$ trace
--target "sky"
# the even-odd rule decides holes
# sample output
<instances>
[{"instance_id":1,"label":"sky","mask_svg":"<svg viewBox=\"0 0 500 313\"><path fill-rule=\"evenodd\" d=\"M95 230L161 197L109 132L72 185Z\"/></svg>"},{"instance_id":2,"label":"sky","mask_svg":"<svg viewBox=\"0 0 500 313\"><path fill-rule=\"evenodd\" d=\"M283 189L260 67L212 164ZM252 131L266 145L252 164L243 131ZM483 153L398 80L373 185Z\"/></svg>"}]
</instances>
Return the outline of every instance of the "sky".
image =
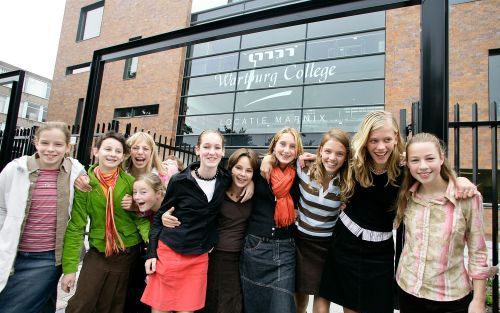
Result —
<instances>
[{"instance_id":1,"label":"sky","mask_svg":"<svg viewBox=\"0 0 500 313\"><path fill-rule=\"evenodd\" d=\"M65 0L20 0L8 1L4 0L1 5L2 9L2 16L0 20L0 60L20 68L34 73L47 78L52 79L55 65L63 16L64 12ZM227 0L193 0L192 12L196 12L222 5L227 3Z\"/></svg>"}]
</instances>

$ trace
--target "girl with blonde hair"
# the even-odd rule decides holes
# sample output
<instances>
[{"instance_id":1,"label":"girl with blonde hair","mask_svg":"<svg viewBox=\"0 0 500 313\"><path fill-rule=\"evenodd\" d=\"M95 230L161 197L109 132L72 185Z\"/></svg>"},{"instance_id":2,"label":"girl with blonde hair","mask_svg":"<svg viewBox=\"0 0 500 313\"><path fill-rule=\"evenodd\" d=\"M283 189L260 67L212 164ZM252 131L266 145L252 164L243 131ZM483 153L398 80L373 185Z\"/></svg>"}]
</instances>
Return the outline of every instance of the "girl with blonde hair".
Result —
<instances>
[{"instance_id":1,"label":"girl with blonde hair","mask_svg":"<svg viewBox=\"0 0 500 313\"><path fill-rule=\"evenodd\" d=\"M396 202L403 177L400 160L404 147L397 122L391 113L384 111L374 111L367 114L360 125L359 131L354 136L351 143L351 158L346 183L345 196L348 200L345 208L340 215L324 268L319 295L344 307L344 313L361 312L393 313L394 307L394 245L392 234ZM467 179L461 186L469 188L468 194L476 189Z\"/></svg>"},{"instance_id":2,"label":"girl with blonde hair","mask_svg":"<svg viewBox=\"0 0 500 313\"><path fill-rule=\"evenodd\" d=\"M123 167L128 173L137 178L142 174L151 173L156 173L167 186L169 177L157 153L158 150L153 138L151 135L145 132L138 132L127 138L127 144L130 148L130 154L123 163Z\"/></svg>"},{"instance_id":3,"label":"girl with blonde hair","mask_svg":"<svg viewBox=\"0 0 500 313\"><path fill-rule=\"evenodd\" d=\"M295 246L294 239L296 212L299 193L295 164L299 155L303 154L303 148L300 134L294 128L284 128L275 134L269 145L268 153L274 156L276 166L272 169L269 183L259 175L254 175L255 193L252 212L250 217L241 260L241 277L245 312L271 313L280 312L295 313L296 309L294 298L295 286Z\"/></svg>"}]
</instances>

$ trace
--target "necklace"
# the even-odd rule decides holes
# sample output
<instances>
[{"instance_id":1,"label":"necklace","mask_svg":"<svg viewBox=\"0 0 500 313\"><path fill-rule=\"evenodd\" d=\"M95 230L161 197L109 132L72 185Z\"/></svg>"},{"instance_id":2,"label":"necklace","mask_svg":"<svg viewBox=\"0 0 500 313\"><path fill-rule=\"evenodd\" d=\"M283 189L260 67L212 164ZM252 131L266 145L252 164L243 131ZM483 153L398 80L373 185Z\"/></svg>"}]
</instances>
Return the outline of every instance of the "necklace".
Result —
<instances>
[{"instance_id":1,"label":"necklace","mask_svg":"<svg viewBox=\"0 0 500 313\"><path fill-rule=\"evenodd\" d=\"M197 178L201 180L207 181L211 181L215 179L217 177L218 173L217 171L216 173L213 177L207 178L200 175L198 171L199 168L195 168L194 171Z\"/></svg>"},{"instance_id":2,"label":"necklace","mask_svg":"<svg viewBox=\"0 0 500 313\"><path fill-rule=\"evenodd\" d=\"M371 165L369 168L372 173L376 175L381 175L387 172L387 169L378 170L374 168Z\"/></svg>"},{"instance_id":3,"label":"necklace","mask_svg":"<svg viewBox=\"0 0 500 313\"><path fill-rule=\"evenodd\" d=\"M331 178L335 177L336 175L336 173L326 173L326 177Z\"/></svg>"}]
</instances>

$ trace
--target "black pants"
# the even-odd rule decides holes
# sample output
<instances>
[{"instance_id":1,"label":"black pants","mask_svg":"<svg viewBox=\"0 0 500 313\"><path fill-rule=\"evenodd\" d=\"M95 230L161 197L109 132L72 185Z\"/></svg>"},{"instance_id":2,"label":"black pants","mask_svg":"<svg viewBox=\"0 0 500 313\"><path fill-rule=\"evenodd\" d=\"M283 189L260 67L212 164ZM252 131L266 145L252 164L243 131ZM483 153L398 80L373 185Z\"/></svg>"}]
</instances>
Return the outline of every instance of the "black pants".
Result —
<instances>
[{"instance_id":1,"label":"black pants","mask_svg":"<svg viewBox=\"0 0 500 313\"><path fill-rule=\"evenodd\" d=\"M467 313L469 304L472 300L472 292L463 298L453 301L435 301L417 297L407 293L400 288L399 289L399 298L400 312L403 313Z\"/></svg>"}]
</instances>

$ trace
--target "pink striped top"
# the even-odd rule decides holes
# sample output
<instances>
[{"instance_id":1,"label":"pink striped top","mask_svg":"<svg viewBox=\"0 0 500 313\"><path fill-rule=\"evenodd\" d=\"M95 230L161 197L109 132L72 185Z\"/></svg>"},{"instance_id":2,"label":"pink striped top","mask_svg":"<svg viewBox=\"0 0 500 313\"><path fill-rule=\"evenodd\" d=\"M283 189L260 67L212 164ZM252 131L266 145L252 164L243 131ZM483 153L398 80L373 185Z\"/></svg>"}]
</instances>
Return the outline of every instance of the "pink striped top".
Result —
<instances>
[{"instance_id":1,"label":"pink striped top","mask_svg":"<svg viewBox=\"0 0 500 313\"><path fill-rule=\"evenodd\" d=\"M489 270L487 262L487 250L483 226L483 213L482 198L480 193L469 199L461 200L455 199L454 195L455 185L450 182L443 198L430 200L425 199L417 193L419 182L410 189L412 195L408 201L408 206L404 215L405 233L405 242L395 279L404 291L417 297L437 301L453 301L464 297L472 291L471 279L483 280L488 278ZM467 270L464 262L464 253L465 243L468 249L468 265Z\"/></svg>"},{"instance_id":2,"label":"pink striped top","mask_svg":"<svg viewBox=\"0 0 500 313\"><path fill-rule=\"evenodd\" d=\"M18 249L19 251L28 252L42 252L55 250L56 231L57 221L57 179L59 174L59 170L40 170L32 195L30 209L25 224Z\"/></svg>"}]
</instances>

